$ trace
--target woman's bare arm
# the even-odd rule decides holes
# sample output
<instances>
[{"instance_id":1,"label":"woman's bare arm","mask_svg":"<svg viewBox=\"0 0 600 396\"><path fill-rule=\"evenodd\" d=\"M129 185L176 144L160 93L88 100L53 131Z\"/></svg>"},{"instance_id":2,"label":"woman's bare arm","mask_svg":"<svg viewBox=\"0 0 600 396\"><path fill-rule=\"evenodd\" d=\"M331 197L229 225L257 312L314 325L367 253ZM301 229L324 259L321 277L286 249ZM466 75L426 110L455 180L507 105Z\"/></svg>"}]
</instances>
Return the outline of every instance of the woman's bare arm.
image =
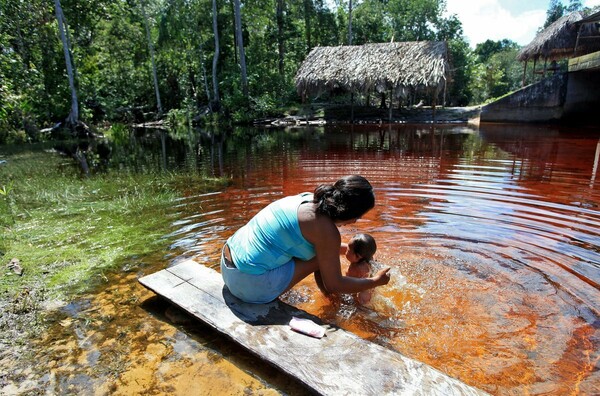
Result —
<instances>
[{"instance_id":1,"label":"woman's bare arm","mask_svg":"<svg viewBox=\"0 0 600 396\"><path fill-rule=\"evenodd\" d=\"M338 246L341 246L341 236L335 224L325 217L321 217L314 220L308 229L306 237L315 246L316 256L318 262L320 274L324 285L327 290L332 293L355 293L373 288L379 286L387 284L390 278L388 272L390 268L385 268L377 273L372 278L356 278L343 276L341 271L340 256Z\"/></svg>"}]
</instances>

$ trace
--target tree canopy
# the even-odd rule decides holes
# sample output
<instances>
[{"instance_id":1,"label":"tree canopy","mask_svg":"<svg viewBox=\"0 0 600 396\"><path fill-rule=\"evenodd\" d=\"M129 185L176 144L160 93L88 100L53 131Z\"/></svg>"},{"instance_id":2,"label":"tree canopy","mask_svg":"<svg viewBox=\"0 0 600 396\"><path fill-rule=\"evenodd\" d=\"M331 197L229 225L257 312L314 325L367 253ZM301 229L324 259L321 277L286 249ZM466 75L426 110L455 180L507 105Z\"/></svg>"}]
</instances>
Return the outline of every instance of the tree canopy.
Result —
<instances>
[{"instance_id":1,"label":"tree canopy","mask_svg":"<svg viewBox=\"0 0 600 396\"><path fill-rule=\"evenodd\" d=\"M183 111L195 114L215 112L217 121L243 122L257 116L263 116L300 100L295 90L293 79L300 65L313 47L347 45L350 12L348 0L337 0L332 8L326 0L285 1L278 0L60 0L64 16L65 36L73 69L73 78L79 104L79 118L89 124L118 121L133 122L140 118L150 119ZM0 0L0 143L8 141L9 131L15 139L36 139L38 130L66 119L72 109L71 94L64 53L53 3L40 0L21 1ZM352 45L409 41L444 41L448 43L451 72L446 101L447 105L465 105L514 88L515 83L504 81L510 73L510 53L516 45L506 40L482 43L472 52L463 36L461 23L455 15L446 16L444 0L353 0L352 5ZM488 64L503 70L504 78L491 79L505 88L485 90L485 95L473 96L474 88L480 88L481 65ZM240 11L236 24L236 3Z\"/></svg>"}]
</instances>

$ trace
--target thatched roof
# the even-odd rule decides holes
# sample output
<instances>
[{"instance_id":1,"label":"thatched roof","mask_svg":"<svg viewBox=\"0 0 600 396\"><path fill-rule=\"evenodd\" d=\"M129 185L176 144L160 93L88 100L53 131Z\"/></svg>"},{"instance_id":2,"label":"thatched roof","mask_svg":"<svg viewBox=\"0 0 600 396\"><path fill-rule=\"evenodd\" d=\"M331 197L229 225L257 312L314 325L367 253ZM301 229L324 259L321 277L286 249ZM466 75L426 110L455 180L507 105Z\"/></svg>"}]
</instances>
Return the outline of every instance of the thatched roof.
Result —
<instances>
[{"instance_id":1,"label":"thatched roof","mask_svg":"<svg viewBox=\"0 0 600 396\"><path fill-rule=\"evenodd\" d=\"M447 46L445 42L422 42L406 42L367 44L359 46L315 47L308 55L295 76L296 87L299 94L317 94L321 92L341 89L351 92L366 92L374 90L380 92L393 88L397 94L408 88L428 88L439 89L443 86L448 68L447 55Z\"/></svg>"},{"instance_id":2,"label":"thatched roof","mask_svg":"<svg viewBox=\"0 0 600 396\"><path fill-rule=\"evenodd\" d=\"M581 20L580 23L589 23L600 22L600 11L597 12L586 17Z\"/></svg>"},{"instance_id":3,"label":"thatched roof","mask_svg":"<svg viewBox=\"0 0 600 396\"><path fill-rule=\"evenodd\" d=\"M600 50L600 40L598 37L598 29L595 23L586 22L589 17L584 20L584 13L577 11L560 18L537 35L532 42L523 48L518 54L517 59L523 61L542 59L551 61L583 55Z\"/></svg>"}]
</instances>

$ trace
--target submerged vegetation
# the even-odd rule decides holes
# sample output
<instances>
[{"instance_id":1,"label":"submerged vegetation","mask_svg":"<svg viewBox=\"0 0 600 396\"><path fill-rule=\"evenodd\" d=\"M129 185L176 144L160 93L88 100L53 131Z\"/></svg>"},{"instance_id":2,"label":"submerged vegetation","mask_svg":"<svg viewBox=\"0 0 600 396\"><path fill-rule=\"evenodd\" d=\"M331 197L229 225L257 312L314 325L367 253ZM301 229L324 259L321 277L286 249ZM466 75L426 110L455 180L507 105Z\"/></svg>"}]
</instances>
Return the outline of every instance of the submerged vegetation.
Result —
<instances>
[{"instance_id":1,"label":"submerged vegetation","mask_svg":"<svg viewBox=\"0 0 600 396\"><path fill-rule=\"evenodd\" d=\"M175 187L180 184L193 182L200 186L213 187L223 182L216 179L206 179L196 174L147 171L134 173L127 170L115 170L84 176L71 158L63 156L48 146L33 145L26 148L15 148L10 151L4 149L0 158L4 161L0 167L0 259L2 263L0 281L0 305L4 308L0 320L0 329L8 338L10 333L33 329L30 325L38 320L36 314L46 305L70 299L72 295L84 291L105 280L105 272L122 270L144 256L164 249L171 220L168 210L178 197ZM22 276L6 265L15 258L23 271ZM3 338L0 343L14 342Z\"/></svg>"}]
</instances>

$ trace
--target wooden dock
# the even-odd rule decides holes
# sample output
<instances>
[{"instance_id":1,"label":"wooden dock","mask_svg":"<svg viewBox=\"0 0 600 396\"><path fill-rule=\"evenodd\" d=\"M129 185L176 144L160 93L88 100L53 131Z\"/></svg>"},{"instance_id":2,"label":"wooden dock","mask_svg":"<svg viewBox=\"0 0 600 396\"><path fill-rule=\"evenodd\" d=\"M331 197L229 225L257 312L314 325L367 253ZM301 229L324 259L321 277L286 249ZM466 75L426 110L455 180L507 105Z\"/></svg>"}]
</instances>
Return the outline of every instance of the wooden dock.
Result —
<instances>
[{"instance_id":1,"label":"wooden dock","mask_svg":"<svg viewBox=\"0 0 600 396\"><path fill-rule=\"evenodd\" d=\"M175 266L144 277L139 280L141 284L170 301L217 330L259 357L299 380L315 393L327 395L487 395L482 391L469 386L425 364L406 357L399 353L363 339L338 327L323 324L318 318L279 301L261 305L244 303L230 294L223 282L220 273L188 259ZM293 316L310 319L326 328L326 336L320 339L310 337L293 331L288 324Z\"/></svg>"}]
</instances>

